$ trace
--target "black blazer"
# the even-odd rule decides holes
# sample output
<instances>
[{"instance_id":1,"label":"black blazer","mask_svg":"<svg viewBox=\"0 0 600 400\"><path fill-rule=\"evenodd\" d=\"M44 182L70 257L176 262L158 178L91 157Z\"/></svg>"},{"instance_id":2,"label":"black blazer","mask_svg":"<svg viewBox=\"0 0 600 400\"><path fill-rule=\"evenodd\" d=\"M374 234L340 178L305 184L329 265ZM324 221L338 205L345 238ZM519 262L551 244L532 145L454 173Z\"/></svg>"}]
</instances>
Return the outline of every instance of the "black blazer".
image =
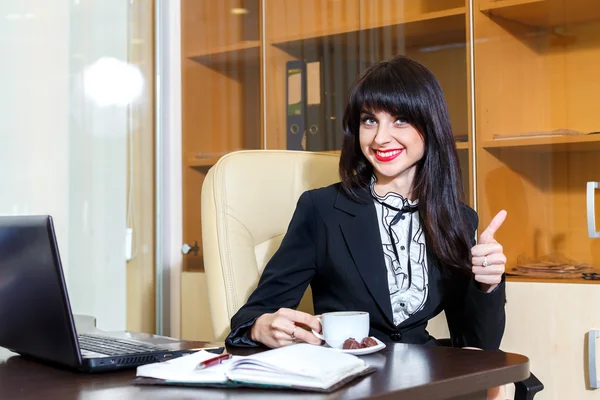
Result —
<instances>
[{"instance_id":1,"label":"black blazer","mask_svg":"<svg viewBox=\"0 0 600 400\"><path fill-rule=\"evenodd\" d=\"M480 292L472 274L454 274L451 278L441 274L437 258L428 250L429 295L424 308L398 325L394 325L385 264L374 202L368 190L360 190L359 195L365 202L358 202L348 197L338 183L324 188L308 191L301 195L287 232L280 246L263 271L258 286L244 306L231 319L231 331L226 340L227 344L236 346L254 346L259 345L249 339L248 329L261 314L274 312L280 308L296 308L308 285L312 288L314 308L316 314L334 311L357 310L370 312L371 334L385 342L391 341L418 344L436 344L435 339L428 334L426 328L428 320L445 310L452 343L456 347L472 346L487 349L498 349L504 332L505 322L505 280L491 293ZM464 221L473 232L473 244L478 221L477 213L464 205Z\"/></svg>"}]
</instances>

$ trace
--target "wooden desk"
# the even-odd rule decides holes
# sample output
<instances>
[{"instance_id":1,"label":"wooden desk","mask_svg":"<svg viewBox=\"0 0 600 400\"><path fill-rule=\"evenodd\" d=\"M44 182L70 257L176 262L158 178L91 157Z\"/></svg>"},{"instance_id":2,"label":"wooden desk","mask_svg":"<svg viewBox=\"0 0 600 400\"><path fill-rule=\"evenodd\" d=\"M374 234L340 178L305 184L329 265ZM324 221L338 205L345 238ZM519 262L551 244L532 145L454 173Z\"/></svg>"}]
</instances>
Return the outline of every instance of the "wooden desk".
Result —
<instances>
[{"instance_id":1,"label":"wooden desk","mask_svg":"<svg viewBox=\"0 0 600 400\"><path fill-rule=\"evenodd\" d=\"M403 398L403 400L420 399L434 400L439 399L484 399L487 388L522 380L529 376L529 361L526 357L516 354L400 344L390 344L384 350L371 355L363 356L367 363L377 368L377 372L357 380L332 394L316 394L307 392L255 389L210 389L146 386L130 385L136 370L97 374L88 374L73 372L37 363L0 348L0 399L37 399L41 398L110 400L117 399L240 399L248 400L259 399L354 399L375 398L382 400ZM228 349L235 354L244 354L236 349Z\"/></svg>"}]
</instances>

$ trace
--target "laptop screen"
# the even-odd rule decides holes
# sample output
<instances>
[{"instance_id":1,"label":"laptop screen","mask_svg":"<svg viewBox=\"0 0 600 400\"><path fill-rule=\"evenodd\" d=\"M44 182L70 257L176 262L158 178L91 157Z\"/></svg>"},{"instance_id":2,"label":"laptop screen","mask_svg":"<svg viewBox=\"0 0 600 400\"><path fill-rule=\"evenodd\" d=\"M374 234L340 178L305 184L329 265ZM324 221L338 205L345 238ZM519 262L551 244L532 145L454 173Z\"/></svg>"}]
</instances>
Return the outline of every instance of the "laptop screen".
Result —
<instances>
[{"instance_id":1,"label":"laptop screen","mask_svg":"<svg viewBox=\"0 0 600 400\"><path fill-rule=\"evenodd\" d=\"M75 331L51 216L0 216L0 346L23 355L75 367L81 365L81 357L77 348Z\"/></svg>"}]
</instances>

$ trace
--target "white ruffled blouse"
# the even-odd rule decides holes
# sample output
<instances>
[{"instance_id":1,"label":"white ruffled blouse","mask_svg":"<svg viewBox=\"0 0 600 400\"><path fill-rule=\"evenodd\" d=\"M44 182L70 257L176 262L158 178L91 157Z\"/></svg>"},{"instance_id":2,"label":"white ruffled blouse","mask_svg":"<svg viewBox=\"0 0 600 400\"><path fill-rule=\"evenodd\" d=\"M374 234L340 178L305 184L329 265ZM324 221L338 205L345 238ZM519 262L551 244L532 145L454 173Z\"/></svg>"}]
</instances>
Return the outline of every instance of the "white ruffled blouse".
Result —
<instances>
[{"instance_id":1,"label":"white ruffled blouse","mask_svg":"<svg viewBox=\"0 0 600 400\"><path fill-rule=\"evenodd\" d=\"M380 196L374 191L375 177L371 182L371 193L374 198L387 273L388 286L390 293L394 324L398 325L411 316L422 309L427 299L429 289L425 237L420 222L417 205L418 201L409 201L397 193L389 192L384 196Z\"/></svg>"}]
</instances>

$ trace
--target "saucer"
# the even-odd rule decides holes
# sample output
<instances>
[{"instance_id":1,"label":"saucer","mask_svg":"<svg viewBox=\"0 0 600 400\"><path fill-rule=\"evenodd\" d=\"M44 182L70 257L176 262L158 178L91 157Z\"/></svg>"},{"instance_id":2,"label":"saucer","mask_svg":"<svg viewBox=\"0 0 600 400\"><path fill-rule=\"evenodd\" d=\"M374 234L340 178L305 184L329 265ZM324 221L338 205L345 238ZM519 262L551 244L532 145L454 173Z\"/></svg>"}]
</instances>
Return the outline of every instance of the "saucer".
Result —
<instances>
[{"instance_id":1,"label":"saucer","mask_svg":"<svg viewBox=\"0 0 600 400\"><path fill-rule=\"evenodd\" d=\"M377 352L385 348L386 344L382 342L378 339L374 337L372 337L378 344L375 346L365 348L355 349L343 349L331 348L329 345L325 344L324 347L334 350L350 354L357 355L365 355Z\"/></svg>"}]
</instances>

